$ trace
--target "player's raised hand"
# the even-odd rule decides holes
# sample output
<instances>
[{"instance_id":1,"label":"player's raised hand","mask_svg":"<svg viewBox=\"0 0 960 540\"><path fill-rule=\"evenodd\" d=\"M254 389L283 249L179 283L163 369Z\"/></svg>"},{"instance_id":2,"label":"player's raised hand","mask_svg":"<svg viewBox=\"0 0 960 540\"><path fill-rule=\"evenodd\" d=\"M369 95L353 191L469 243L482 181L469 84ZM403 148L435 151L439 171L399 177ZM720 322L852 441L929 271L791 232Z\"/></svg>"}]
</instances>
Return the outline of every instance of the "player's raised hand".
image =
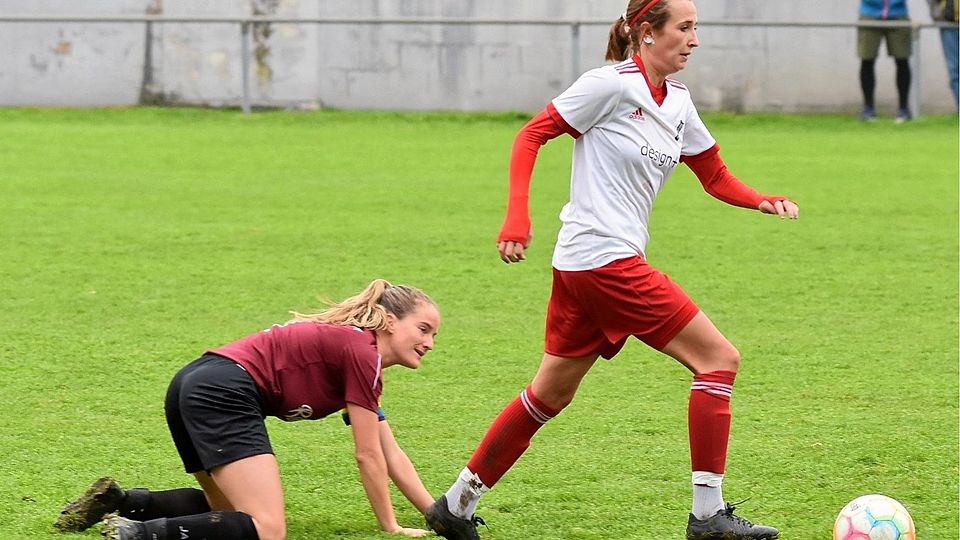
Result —
<instances>
[{"instance_id":1,"label":"player's raised hand","mask_svg":"<svg viewBox=\"0 0 960 540\"><path fill-rule=\"evenodd\" d=\"M533 236L532 229L528 234L525 242L520 242L505 240L498 242L497 247L501 260L507 264L519 262L525 259L525 249L529 246Z\"/></svg>"},{"instance_id":2,"label":"player's raised hand","mask_svg":"<svg viewBox=\"0 0 960 540\"><path fill-rule=\"evenodd\" d=\"M786 218L793 219L798 219L799 213L799 206L788 199L781 199L783 200L778 200L773 203L767 200L762 201L758 207L761 212L769 214L776 214L782 219Z\"/></svg>"},{"instance_id":3,"label":"player's raised hand","mask_svg":"<svg viewBox=\"0 0 960 540\"><path fill-rule=\"evenodd\" d=\"M521 243L510 241L503 241L498 243L497 247L501 260L506 263L512 263L519 262L525 259L524 247Z\"/></svg>"}]
</instances>

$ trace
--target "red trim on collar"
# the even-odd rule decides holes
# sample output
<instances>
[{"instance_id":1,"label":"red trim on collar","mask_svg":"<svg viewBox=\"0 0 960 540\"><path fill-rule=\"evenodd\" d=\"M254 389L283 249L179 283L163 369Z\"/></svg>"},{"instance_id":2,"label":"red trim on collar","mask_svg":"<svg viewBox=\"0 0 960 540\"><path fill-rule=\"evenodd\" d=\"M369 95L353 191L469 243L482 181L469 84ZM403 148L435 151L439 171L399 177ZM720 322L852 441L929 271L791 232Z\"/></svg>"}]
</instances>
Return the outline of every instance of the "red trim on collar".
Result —
<instances>
[{"instance_id":1,"label":"red trim on collar","mask_svg":"<svg viewBox=\"0 0 960 540\"><path fill-rule=\"evenodd\" d=\"M658 106L664 103L667 93L666 79L663 85L659 88L652 85L647 74L645 67L639 55L635 53L632 58L634 62L642 73L651 95Z\"/></svg>"}]
</instances>

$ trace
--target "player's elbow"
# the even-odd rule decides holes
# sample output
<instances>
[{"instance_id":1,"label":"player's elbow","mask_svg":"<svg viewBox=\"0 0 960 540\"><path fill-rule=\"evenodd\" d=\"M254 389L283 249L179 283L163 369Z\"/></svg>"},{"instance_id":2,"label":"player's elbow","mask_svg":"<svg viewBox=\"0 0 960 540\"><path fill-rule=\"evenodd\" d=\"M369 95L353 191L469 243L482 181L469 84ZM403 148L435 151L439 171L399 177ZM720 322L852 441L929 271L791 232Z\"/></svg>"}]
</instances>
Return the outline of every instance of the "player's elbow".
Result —
<instances>
[{"instance_id":1,"label":"player's elbow","mask_svg":"<svg viewBox=\"0 0 960 540\"><path fill-rule=\"evenodd\" d=\"M383 454L376 449L357 449L354 455L357 466L362 470L366 470L381 469L385 467L385 458Z\"/></svg>"}]
</instances>

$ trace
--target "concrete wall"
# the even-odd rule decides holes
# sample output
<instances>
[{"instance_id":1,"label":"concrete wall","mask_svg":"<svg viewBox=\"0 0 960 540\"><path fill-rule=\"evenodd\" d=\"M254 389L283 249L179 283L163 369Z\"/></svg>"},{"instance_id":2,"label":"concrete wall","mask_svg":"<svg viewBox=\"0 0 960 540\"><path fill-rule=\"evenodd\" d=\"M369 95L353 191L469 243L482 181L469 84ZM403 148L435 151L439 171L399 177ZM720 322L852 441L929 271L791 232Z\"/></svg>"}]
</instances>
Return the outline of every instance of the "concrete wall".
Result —
<instances>
[{"instance_id":1,"label":"concrete wall","mask_svg":"<svg viewBox=\"0 0 960 540\"><path fill-rule=\"evenodd\" d=\"M356 25L271 24L258 26L251 32L251 93L255 105L414 110L538 110L572 81L577 61L582 71L602 63L608 25L582 26L576 58L568 26ZM240 26L228 24L153 24L123 23L0 23L0 105L106 106L156 102L237 106L241 96ZM700 0L701 43L688 68L676 76L690 86L701 110L812 112L854 112L860 105L854 30L841 28L741 28L710 26L709 21L733 20L855 22L858 0L827 2L772 2L768 0ZM112 15L218 16L275 15L289 17L463 17L550 20L573 18L614 20L623 8L625 0L245 0L103 0L95 2L32 0L28 13L20 0L0 0L0 14ZM938 33L932 28L921 32L919 64L920 101L924 113L953 112ZM894 108L893 62L884 56L878 63L877 103L884 113ZM908 0L914 21L929 22L925 0Z\"/></svg>"}]
</instances>

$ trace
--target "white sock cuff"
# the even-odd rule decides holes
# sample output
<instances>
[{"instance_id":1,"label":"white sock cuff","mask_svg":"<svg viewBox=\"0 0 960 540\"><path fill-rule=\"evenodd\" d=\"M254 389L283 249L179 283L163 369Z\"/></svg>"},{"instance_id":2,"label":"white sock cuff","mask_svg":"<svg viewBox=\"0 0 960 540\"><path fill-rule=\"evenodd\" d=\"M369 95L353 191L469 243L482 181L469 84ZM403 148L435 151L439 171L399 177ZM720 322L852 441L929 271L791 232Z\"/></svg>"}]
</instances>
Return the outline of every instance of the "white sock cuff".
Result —
<instances>
[{"instance_id":1,"label":"white sock cuff","mask_svg":"<svg viewBox=\"0 0 960 540\"><path fill-rule=\"evenodd\" d=\"M472 517L476 507L482 494L490 489L483 485L479 477L467 468L463 468L456 480L446 493L446 500L449 511L455 516L464 519L469 519Z\"/></svg>"},{"instance_id":2,"label":"white sock cuff","mask_svg":"<svg viewBox=\"0 0 960 540\"><path fill-rule=\"evenodd\" d=\"M707 471L692 471L692 483L695 485L702 485L712 487L719 487L722 485L723 475Z\"/></svg>"},{"instance_id":3,"label":"white sock cuff","mask_svg":"<svg viewBox=\"0 0 960 540\"><path fill-rule=\"evenodd\" d=\"M490 488L484 485L478 475L470 471L468 467L465 467L460 473L458 479L463 482L472 493L478 496L489 491Z\"/></svg>"}]
</instances>

